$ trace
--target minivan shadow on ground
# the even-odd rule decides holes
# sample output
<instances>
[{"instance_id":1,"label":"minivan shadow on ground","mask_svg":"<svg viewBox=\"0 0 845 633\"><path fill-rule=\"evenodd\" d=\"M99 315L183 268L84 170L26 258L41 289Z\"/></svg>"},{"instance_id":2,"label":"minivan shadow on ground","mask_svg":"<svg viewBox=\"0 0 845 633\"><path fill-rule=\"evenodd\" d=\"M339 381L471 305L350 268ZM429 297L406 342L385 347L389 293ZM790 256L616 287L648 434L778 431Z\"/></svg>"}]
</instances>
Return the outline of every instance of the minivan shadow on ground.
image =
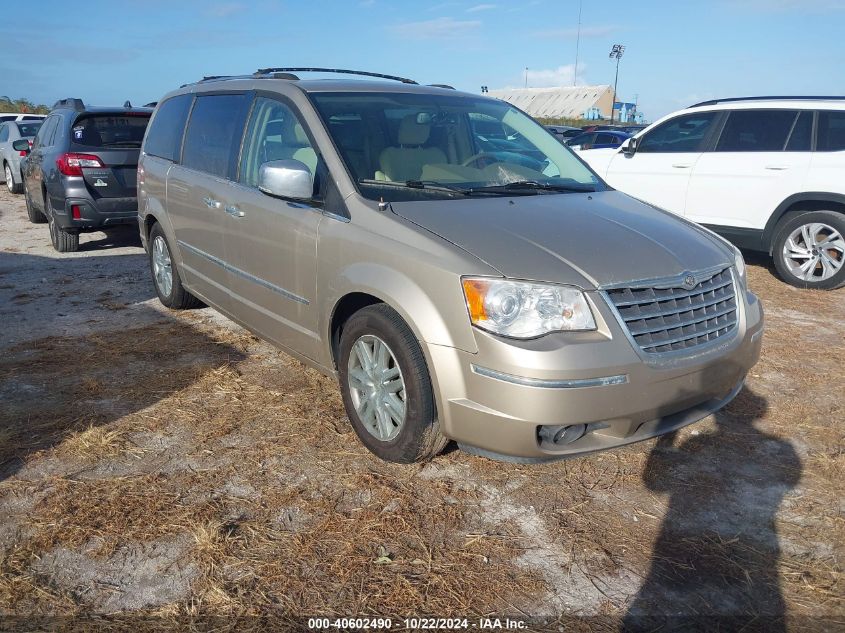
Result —
<instances>
[{"instance_id":1,"label":"minivan shadow on ground","mask_svg":"<svg viewBox=\"0 0 845 633\"><path fill-rule=\"evenodd\" d=\"M801 460L790 443L757 429L755 423L766 415L768 405L765 398L745 388L729 406L715 414L716 431L694 433L679 443L676 433L659 438L647 461L643 477L645 485L653 492L669 495L667 510L651 556L651 568L636 598L630 605L622 626L625 631L736 629L751 623L764 624L767 631L785 630L786 613L779 574L780 545L775 520L783 497L798 484L802 470Z\"/></svg>"},{"instance_id":2,"label":"minivan shadow on ground","mask_svg":"<svg viewBox=\"0 0 845 633\"><path fill-rule=\"evenodd\" d=\"M142 255L105 256L93 258L66 256L56 259L0 251L0 318L6 324L0 338L0 402L0 481L15 473L31 453L53 446L71 434L82 432L152 405L166 395L186 387L208 368L240 360L244 354L209 337L197 328L147 304L155 296Z\"/></svg>"}]
</instances>

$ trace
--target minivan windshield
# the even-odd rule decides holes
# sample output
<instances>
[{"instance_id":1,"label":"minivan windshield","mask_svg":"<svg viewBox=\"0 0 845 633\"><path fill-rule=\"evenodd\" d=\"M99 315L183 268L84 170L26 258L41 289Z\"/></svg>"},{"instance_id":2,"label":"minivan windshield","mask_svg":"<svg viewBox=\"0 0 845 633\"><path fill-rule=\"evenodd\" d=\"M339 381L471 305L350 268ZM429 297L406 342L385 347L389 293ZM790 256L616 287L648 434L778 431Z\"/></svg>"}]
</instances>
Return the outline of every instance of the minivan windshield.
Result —
<instances>
[{"instance_id":1,"label":"minivan windshield","mask_svg":"<svg viewBox=\"0 0 845 633\"><path fill-rule=\"evenodd\" d=\"M368 199L394 201L478 195L533 195L604 190L605 186L573 153L533 119L502 101L458 95L375 92L363 93L311 92L310 96L361 193Z\"/></svg>"}]
</instances>

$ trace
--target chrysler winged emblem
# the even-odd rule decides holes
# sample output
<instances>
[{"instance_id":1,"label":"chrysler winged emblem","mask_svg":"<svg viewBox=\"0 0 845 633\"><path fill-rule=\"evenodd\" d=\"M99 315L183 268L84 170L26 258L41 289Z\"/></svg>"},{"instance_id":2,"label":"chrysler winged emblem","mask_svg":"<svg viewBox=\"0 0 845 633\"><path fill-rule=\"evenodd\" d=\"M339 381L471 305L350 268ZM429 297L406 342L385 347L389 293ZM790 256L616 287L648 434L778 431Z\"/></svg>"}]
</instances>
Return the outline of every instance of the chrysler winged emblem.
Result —
<instances>
[{"instance_id":1,"label":"chrysler winged emblem","mask_svg":"<svg viewBox=\"0 0 845 633\"><path fill-rule=\"evenodd\" d=\"M690 273L684 273L683 285L686 289L690 290L695 287L696 283L695 277Z\"/></svg>"}]
</instances>

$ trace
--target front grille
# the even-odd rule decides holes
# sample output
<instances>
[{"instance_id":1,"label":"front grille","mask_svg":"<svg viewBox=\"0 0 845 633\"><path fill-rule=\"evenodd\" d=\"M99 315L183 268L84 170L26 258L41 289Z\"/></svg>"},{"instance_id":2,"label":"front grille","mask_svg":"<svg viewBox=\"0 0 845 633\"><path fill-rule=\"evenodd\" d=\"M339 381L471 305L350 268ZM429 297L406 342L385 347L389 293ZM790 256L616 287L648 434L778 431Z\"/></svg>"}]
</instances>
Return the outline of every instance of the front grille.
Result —
<instances>
[{"instance_id":1,"label":"front grille","mask_svg":"<svg viewBox=\"0 0 845 633\"><path fill-rule=\"evenodd\" d=\"M610 289L607 293L624 321L634 339L646 353L657 353L688 349L712 341L729 333L736 327L738 316L734 285L729 267L690 289L642 287Z\"/></svg>"}]
</instances>

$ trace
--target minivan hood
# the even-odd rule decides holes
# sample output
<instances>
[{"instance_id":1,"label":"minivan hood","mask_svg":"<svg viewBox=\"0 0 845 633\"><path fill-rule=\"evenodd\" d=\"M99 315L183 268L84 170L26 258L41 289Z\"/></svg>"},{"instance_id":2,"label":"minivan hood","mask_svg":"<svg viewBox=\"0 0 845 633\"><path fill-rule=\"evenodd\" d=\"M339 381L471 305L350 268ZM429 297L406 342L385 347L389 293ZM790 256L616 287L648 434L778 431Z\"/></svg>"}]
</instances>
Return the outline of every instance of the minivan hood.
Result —
<instances>
[{"instance_id":1,"label":"minivan hood","mask_svg":"<svg viewBox=\"0 0 845 633\"><path fill-rule=\"evenodd\" d=\"M640 280L668 277L733 263L733 257L728 247L698 227L616 191L602 192L490 197L442 201L391 202L394 213L450 241L487 263L506 277L577 285L583 288L592 288Z\"/></svg>"}]
</instances>

